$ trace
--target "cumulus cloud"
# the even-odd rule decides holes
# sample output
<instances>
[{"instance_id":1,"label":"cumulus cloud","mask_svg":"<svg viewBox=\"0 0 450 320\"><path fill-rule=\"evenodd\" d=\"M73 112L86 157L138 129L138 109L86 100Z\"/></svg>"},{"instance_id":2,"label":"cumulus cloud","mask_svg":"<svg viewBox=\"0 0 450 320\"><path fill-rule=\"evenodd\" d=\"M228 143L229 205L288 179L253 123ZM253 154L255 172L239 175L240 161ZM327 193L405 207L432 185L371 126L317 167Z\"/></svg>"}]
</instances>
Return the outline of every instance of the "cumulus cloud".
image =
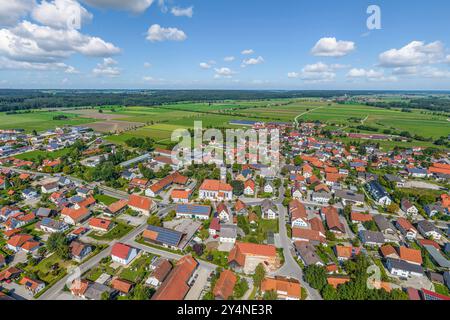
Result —
<instances>
[{"instance_id":1,"label":"cumulus cloud","mask_svg":"<svg viewBox=\"0 0 450 320\"><path fill-rule=\"evenodd\" d=\"M152 64L148 62L144 62L143 66L146 68L148 68L152 67Z\"/></svg>"},{"instance_id":2,"label":"cumulus cloud","mask_svg":"<svg viewBox=\"0 0 450 320\"><path fill-rule=\"evenodd\" d=\"M193 14L193 6L191 6L186 8L174 7L170 10L173 15L178 17L183 16L187 17L192 18Z\"/></svg>"},{"instance_id":3,"label":"cumulus cloud","mask_svg":"<svg viewBox=\"0 0 450 320\"><path fill-rule=\"evenodd\" d=\"M256 65L264 63L264 58L261 56L256 57L258 58L252 58L243 60L241 67L245 67L251 65Z\"/></svg>"},{"instance_id":4,"label":"cumulus cloud","mask_svg":"<svg viewBox=\"0 0 450 320\"><path fill-rule=\"evenodd\" d=\"M90 13L75 0L56 0L52 1L43 1L32 9L31 15L34 20L41 23L41 24L55 28L71 28L80 29L81 25L92 20L93 15Z\"/></svg>"},{"instance_id":5,"label":"cumulus cloud","mask_svg":"<svg viewBox=\"0 0 450 320\"><path fill-rule=\"evenodd\" d=\"M102 63L97 64L97 65L92 71L94 75L98 76L102 76L115 77L120 75L120 69L115 65L117 65L117 61L111 58L104 58L102 62Z\"/></svg>"},{"instance_id":6,"label":"cumulus cloud","mask_svg":"<svg viewBox=\"0 0 450 320\"><path fill-rule=\"evenodd\" d=\"M61 62L47 63L33 62L21 61L17 61L11 60L5 57L0 57L0 70L24 70L47 71L61 71L70 74L79 73L74 67Z\"/></svg>"},{"instance_id":7,"label":"cumulus cloud","mask_svg":"<svg viewBox=\"0 0 450 320\"><path fill-rule=\"evenodd\" d=\"M221 67L223 68L215 68L215 78L230 78L237 72L235 72L229 68L225 67Z\"/></svg>"},{"instance_id":8,"label":"cumulus cloud","mask_svg":"<svg viewBox=\"0 0 450 320\"><path fill-rule=\"evenodd\" d=\"M111 9L131 11L131 12L138 13L144 12L145 10L151 6L154 0L125 0L127 1L121 0L81 0L84 2L95 7L106 9Z\"/></svg>"},{"instance_id":9,"label":"cumulus cloud","mask_svg":"<svg viewBox=\"0 0 450 320\"><path fill-rule=\"evenodd\" d=\"M449 63L450 63L450 55L447 55L446 58L446 62Z\"/></svg>"},{"instance_id":10,"label":"cumulus cloud","mask_svg":"<svg viewBox=\"0 0 450 320\"><path fill-rule=\"evenodd\" d=\"M352 79L365 79L369 81L395 81L398 79L397 78L393 76L388 76L390 77L385 76L384 72L382 71L371 69L356 68L352 68L347 74L347 78Z\"/></svg>"},{"instance_id":11,"label":"cumulus cloud","mask_svg":"<svg viewBox=\"0 0 450 320\"><path fill-rule=\"evenodd\" d=\"M300 72L288 72L287 77L292 79L299 78L306 82L326 82L334 80L336 77L336 70L341 69L347 67L340 64L326 64L322 62L318 62L318 63L306 65Z\"/></svg>"},{"instance_id":12,"label":"cumulus cloud","mask_svg":"<svg viewBox=\"0 0 450 320\"><path fill-rule=\"evenodd\" d=\"M235 60L235 57L233 56L228 56L224 58L224 61L227 62L231 62Z\"/></svg>"},{"instance_id":13,"label":"cumulus cloud","mask_svg":"<svg viewBox=\"0 0 450 320\"><path fill-rule=\"evenodd\" d=\"M241 54L245 55L249 55L254 53L254 50L252 49L246 49L242 51L241 50Z\"/></svg>"},{"instance_id":14,"label":"cumulus cloud","mask_svg":"<svg viewBox=\"0 0 450 320\"><path fill-rule=\"evenodd\" d=\"M423 65L434 63L436 63L444 59L445 48L441 41L437 41L427 44L421 41L413 41L399 49L391 49L384 52L379 55L380 66L390 68L407 67Z\"/></svg>"},{"instance_id":15,"label":"cumulus cloud","mask_svg":"<svg viewBox=\"0 0 450 320\"><path fill-rule=\"evenodd\" d=\"M5 26L9 26L13 25L21 18L30 12L35 4L35 0L0 0L0 25Z\"/></svg>"},{"instance_id":16,"label":"cumulus cloud","mask_svg":"<svg viewBox=\"0 0 450 320\"><path fill-rule=\"evenodd\" d=\"M448 70L440 69L433 67L424 67L420 72L420 76L427 78L441 79L445 79L450 78L450 71Z\"/></svg>"},{"instance_id":17,"label":"cumulus cloud","mask_svg":"<svg viewBox=\"0 0 450 320\"><path fill-rule=\"evenodd\" d=\"M311 50L311 53L316 56L331 57L341 57L346 55L355 50L356 47L354 42L348 41L337 40L336 38L332 37L326 37L320 39Z\"/></svg>"},{"instance_id":18,"label":"cumulus cloud","mask_svg":"<svg viewBox=\"0 0 450 320\"><path fill-rule=\"evenodd\" d=\"M0 29L0 55L14 61L35 62L60 62L75 53L80 53L87 56L105 57L119 53L120 49L116 47L111 43L105 41L97 37L93 37L82 34L74 29L55 29L50 27L37 25L27 21L24 21L15 27L10 29Z\"/></svg>"},{"instance_id":19,"label":"cumulus cloud","mask_svg":"<svg viewBox=\"0 0 450 320\"><path fill-rule=\"evenodd\" d=\"M183 31L176 28L168 27L170 28L164 28L162 27L158 24L154 24L148 29L147 34L147 40L154 42L169 41L183 41L187 39L186 35Z\"/></svg>"},{"instance_id":20,"label":"cumulus cloud","mask_svg":"<svg viewBox=\"0 0 450 320\"><path fill-rule=\"evenodd\" d=\"M209 69L213 66L211 64L206 62L203 62L199 64L200 68L205 69Z\"/></svg>"}]
</instances>

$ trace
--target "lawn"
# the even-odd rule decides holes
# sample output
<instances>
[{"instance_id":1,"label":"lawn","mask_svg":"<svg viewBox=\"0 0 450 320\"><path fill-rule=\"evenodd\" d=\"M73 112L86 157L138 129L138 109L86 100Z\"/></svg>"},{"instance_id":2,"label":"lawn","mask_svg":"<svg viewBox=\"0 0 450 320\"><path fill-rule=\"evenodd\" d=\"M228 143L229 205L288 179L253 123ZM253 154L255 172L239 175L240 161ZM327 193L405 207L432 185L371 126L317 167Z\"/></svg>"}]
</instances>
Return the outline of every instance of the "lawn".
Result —
<instances>
[{"instance_id":1,"label":"lawn","mask_svg":"<svg viewBox=\"0 0 450 320\"><path fill-rule=\"evenodd\" d=\"M145 279L148 272L147 268L150 264L154 255L148 254L144 254L134 261L129 268L124 268L120 274L120 278L126 280L130 281L134 283L138 283Z\"/></svg>"},{"instance_id":2,"label":"lawn","mask_svg":"<svg viewBox=\"0 0 450 320\"><path fill-rule=\"evenodd\" d=\"M108 206L113 203L117 201L118 201L118 199L107 195L101 194L98 194L94 195L94 197L97 202L99 202L103 203L103 204Z\"/></svg>"},{"instance_id":3,"label":"lawn","mask_svg":"<svg viewBox=\"0 0 450 320\"><path fill-rule=\"evenodd\" d=\"M38 150L32 151L15 156L16 158L24 160L35 161L40 157L44 158L45 159L56 159L67 154L71 151L71 148L65 148L60 150L52 151L44 151Z\"/></svg>"},{"instance_id":4,"label":"lawn","mask_svg":"<svg viewBox=\"0 0 450 320\"><path fill-rule=\"evenodd\" d=\"M89 238L90 237L96 240L103 241L108 241L122 238L124 236L130 232L133 228L133 227L123 223L115 221L116 225L111 230L106 233L103 234L96 232L89 234Z\"/></svg>"},{"instance_id":5,"label":"lawn","mask_svg":"<svg viewBox=\"0 0 450 320\"><path fill-rule=\"evenodd\" d=\"M55 254L53 254L46 258L41 261L35 266L28 265L24 270L28 272L37 275L40 280L45 282L48 285L52 285L56 281L62 277L67 273L67 268L75 264L71 261L65 261L60 258Z\"/></svg>"},{"instance_id":6,"label":"lawn","mask_svg":"<svg viewBox=\"0 0 450 320\"><path fill-rule=\"evenodd\" d=\"M435 292L446 296L450 296L450 292L448 288L444 285L439 283L433 283L435 290Z\"/></svg>"}]
</instances>

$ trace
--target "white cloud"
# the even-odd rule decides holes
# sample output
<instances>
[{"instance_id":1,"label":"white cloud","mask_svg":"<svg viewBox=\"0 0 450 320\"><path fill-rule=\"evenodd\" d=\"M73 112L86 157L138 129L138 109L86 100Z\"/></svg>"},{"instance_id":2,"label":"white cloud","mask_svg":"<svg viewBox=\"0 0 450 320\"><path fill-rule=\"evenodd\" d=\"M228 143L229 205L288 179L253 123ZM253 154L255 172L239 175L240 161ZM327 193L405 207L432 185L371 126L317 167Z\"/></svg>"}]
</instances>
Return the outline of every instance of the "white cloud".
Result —
<instances>
[{"instance_id":1,"label":"white cloud","mask_svg":"<svg viewBox=\"0 0 450 320\"><path fill-rule=\"evenodd\" d=\"M235 72L229 68L225 67L221 67L223 68L215 68L215 71L216 73L214 77L216 78L220 78L222 77L227 78L231 78L237 72Z\"/></svg>"},{"instance_id":2,"label":"white cloud","mask_svg":"<svg viewBox=\"0 0 450 320\"><path fill-rule=\"evenodd\" d=\"M252 49L246 49L242 51L241 54L245 55L249 55L254 53L254 50Z\"/></svg>"},{"instance_id":3,"label":"white cloud","mask_svg":"<svg viewBox=\"0 0 450 320\"><path fill-rule=\"evenodd\" d=\"M94 75L98 76L102 76L115 77L120 75L120 70L117 66L116 68L117 62L117 61L111 58L104 58L102 63L97 64L97 65L92 71Z\"/></svg>"},{"instance_id":4,"label":"white cloud","mask_svg":"<svg viewBox=\"0 0 450 320\"><path fill-rule=\"evenodd\" d=\"M144 76L142 79L147 82L155 81L154 80L154 78L150 76Z\"/></svg>"},{"instance_id":5,"label":"white cloud","mask_svg":"<svg viewBox=\"0 0 450 320\"><path fill-rule=\"evenodd\" d=\"M365 79L369 81L396 81L397 79L396 77L392 76L386 77L383 71L374 70L374 69L353 68L346 74L347 78L352 79Z\"/></svg>"},{"instance_id":6,"label":"white cloud","mask_svg":"<svg viewBox=\"0 0 450 320\"><path fill-rule=\"evenodd\" d=\"M205 69L209 69L213 66L211 64L204 62L203 62L199 64L200 68Z\"/></svg>"},{"instance_id":7,"label":"white cloud","mask_svg":"<svg viewBox=\"0 0 450 320\"><path fill-rule=\"evenodd\" d=\"M227 62L231 62L235 60L235 57L233 56L228 56L224 58L224 61Z\"/></svg>"},{"instance_id":8,"label":"white cloud","mask_svg":"<svg viewBox=\"0 0 450 320\"><path fill-rule=\"evenodd\" d=\"M437 41L427 44L421 41L414 41L399 49L391 49L380 54L379 59L381 66L391 68L416 66L428 64L436 63L444 58L444 45L439 41Z\"/></svg>"},{"instance_id":9,"label":"white cloud","mask_svg":"<svg viewBox=\"0 0 450 320\"><path fill-rule=\"evenodd\" d=\"M32 9L35 4L35 0L0 0L0 25L8 26L13 25L21 18L25 16L28 12L32 10Z\"/></svg>"},{"instance_id":10,"label":"white cloud","mask_svg":"<svg viewBox=\"0 0 450 320\"><path fill-rule=\"evenodd\" d=\"M450 71L448 70L440 69L433 67L425 67L421 72L421 76L427 78L443 79L450 78Z\"/></svg>"},{"instance_id":11,"label":"white cloud","mask_svg":"<svg viewBox=\"0 0 450 320\"><path fill-rule=\"evenodd\" d=\"M81 25L92 20L93 15L90 13L75 0L56 0L52 1L43 1L32 10L31 15L33 19L47 26L55 28L71 28L80 29Z\"/></svg>"},{"instance_id":12,"label":"white cloud","mask_svg":"<svg viewBox=\"0 0 450 320\"><path fill-rule=\"evenodd\" d=\"M0 70L24 70L47 71L61 71L70 74L79 73L75 68L64 63L59 62L51 63L30 62L24 61L15 61L4 57L0 57Z\"/></svg>"},{"instance_id":13,"label":"white cloud","mask_svg":"<svg viewBox=\"0 0 450 320\"><path fill-rule=\"evenodd\" d=\"M315 45L311 50L312 54L316 56L333 57L341 57L346 55L355 50L356 47L354 42L337 40L337 39L333 37L327 38L321 38Z\"/></svg>"},{"instance_id":14,"label":"white cloud","mask_svg":"<svg viewBox=\"0 0 450 320\"><path fill-rule=\"evenodd\" d=\"M256 57L258 58L252 58L243 60L241 67L245 67L251 65L256 65L264 63L264 58L261 56Z\"/></svg>"},{"instance_id":15,"label":"white cloud","mask_svg":"<svg viewBox=\"0 0 450 320\"><path fill-rule=\"evenodd\" d=\"M447 55L446 58L446 62L449 63L450 63L450 55Z\"/></svg>"},{"instance_id":16,"label":"white cloud","mask_svg":"<svg viewBox=\"0 0 450 320\"><path fill-rule=\"evenodd\" d=\"M146 68L148 68L152 67L152 64L148 62L144 62L143 66Z\"/></svg>"},{"instance_id":17,"label":"white cloud","mask_svg":"<svg viewBox=\"0 0 450 320\"><path fill-rule=\"evenodd\" d=\"M193 6L191 6L186 8L174 7L170 10L173 15L178 17L183 16L187 17L192 18L193 14Z\"/></svg>"},{"instance_id":18,"label":"white cloud","mask_svg":"<svg viewBox=\"0 0 450 320\"><path fill-rule=\"evenodd\" d=\"M147 40L154 42L160 41L164 41L168 40L173 41L183 41L187 39L186 35L183 31L176 28L164 28L162 27L158 24L154 24L148 29L147 34Z\"/></svg>"},{"instance_id":19,"label":"white cloud","mask_svg":"<svg viewBox=\"0 0 450 320\"><path fill-rule=\"evenodd\" d=\"M300 72L289 72L287 76L292 79L299 78L306 82L314 82L312 83L321 82L326 82L334 80L336 77L336 70L341 69L347 67L340 64L326 64L322 62L318 62L318 63L306 65Z\"/></svg>"},{"instance_id":20,"label":"white cloud","mask_svg":"<svg viewBox=\"0 0 450 320\"><path fill-rule=\"evenodd\" d=\"M80 0L86 3L95 7L107 9L111 9L131 11L132 12L139 13L143 12L153 4L154 0L96 0Z\"/></svg>"},{"instance_id":21,"label":"white cloud","mask_svg":"<svg viewBox=\"0 0 450 320\"><path fill-rule=\"evenodd\" d=\"M64 59L77 52L89 56L95 56L104 57L119 53L120 49L116 47L111 43L105 41L97 37L93 37L82 34L76 30L72 29L56 29L45 26L39 26L28 21L24 21L15 27L10 29L0 29L0 54L12 60L36 62L53 62Z\"/></svg>"}]
</instances>

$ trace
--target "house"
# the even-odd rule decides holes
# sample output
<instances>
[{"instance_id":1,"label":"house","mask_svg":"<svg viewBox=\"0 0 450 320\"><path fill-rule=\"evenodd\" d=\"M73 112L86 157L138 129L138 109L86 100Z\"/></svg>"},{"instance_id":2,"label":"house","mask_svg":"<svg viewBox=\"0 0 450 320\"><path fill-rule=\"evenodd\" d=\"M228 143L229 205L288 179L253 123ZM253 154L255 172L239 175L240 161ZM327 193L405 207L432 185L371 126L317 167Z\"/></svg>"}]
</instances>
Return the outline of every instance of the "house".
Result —
<instances>
[{"instance_id":1,"label":"house","mask_svg":"<svg viewBox=\"0 0 450 320\"><path fill-rule=\"evenodd\" d=\"M235 286L237 282L237 278L236 276L232 271L228 270L225 270L221 272L221 273L218 280L217 280L213 290L213 294L216 300L227 300L233 295L234 289Z\"/></svg>"},{"instance_id":2,"label":"house","mask_svg":"<svg viewBox=\"0 0 450 320\"><path fill-rule=\"evenodd\" d=\"M266 199L262 202L261 206L261 210L262 218L265 219L271 220L279 218L278 217L278 211L277 207L271 200L267 199Z\"/></svg>"},{"instance_id":3,"label":"house","mask_svg":"<svg viewBox=\"0 0 450 320\"><path fill-rule=\"evenodd\" d=\"M96 282L92 283L90 283L87 288L83 295L84 298L88 300L102 300L105 295L109 297L110 297L113 292L113 289L103 284Z\"/></svg>"},{"instance_id":4,"label":"house","mask_svg":"<svg viewBox=\"0 0 450 320\"><path fill-rule=\"evenodd\" d=\"M328 229L332 232L336 234L345 234L345 228L342 222L340 221L338 211L334 206L329 206L322 209L321 212L325 217L325 219Z\"/></svg>"},{"instance_id":5,"label":"house","mask_svg":"<svg viewBox=\"0 0 450 320\"><path fill-rule=\"evenodd\" d=\"M273 194L274 192L274 186L272 182L271 181L267 181L269 182L266 182L263 189L264 191L264 193L269 194Z\"/></svg>"},{"instance_id":6,"label":"house","mask_svg":"<svg viewBox=\"0 0 450 320\"><path fill-rule=\"evenodd\" d=\"M211 207L206 205L186 204L178 204L175 209L177 218L189 218L203 220L208 220L211 214Z\"/></svg>"},{"instance_id":7,"label":"house","mask_svg":"<svg viewBox=\"0 0 450 320\"><path fill-rule=\"evenodd\" d=\"M174 249L178 249L181 241L184 236L184 234L178 231L162 227L150 225L144 231L142 235L144 240L148 242L157 244L166 247Z\"/></svg>"},{"instance_id":8,"label":"house","mask_svg":"<svg viewBox=\"0 0 450 320\"><path fill-rule=\"evenodd\" d=\"M198 262L191 256L183 256L176 264L174 269L170 273L152 297L151 300L183 300L188 292L190 288L189 284L191 281L194 273L198 267Z\"/></svg>"},{"instance_id":9,"label":"house","mask_svg":"<svg viewBox=\"0 0 450 320\"><path fill-rule=\"evenodd\" d=\"M225 224L221 226L220 229L219 236L220 234L219 241L222 243L234 243L236 242L237 234L237 226L235 225Z\"/></svg>"},{"instance_id":10,"label":"house","mask_svg":"<svg viewBox=\"0 0 450 320\"><path fill-rule=\"evenodd\" d=\"M416 206L411 203L408 199L405 198L401 200L401 209L407 214L411 216L415 216L418 214L418 210Z\"/></svg>"},{"instance_id":11,"label":"house","mask_svg":"<svg viewBox=\"0 0 450 320\"><path fill-rule=\"evenodd\" d=\"M291 191L292 198L300 200L303 199L303 188L301 184L300 183L296 183L292 186Z\"/></svg>"},{"instance_id":12,"label":"house","mask_svg":"<svg viewBox=\"0 0 450 320\"><path fill-rule=\"evenodd\" d=\"M251 179L249 179L244 182L244 195L249 196L253 196L255 195L256 187L256 183Z\"/></svg>"},{"instance_id":13,"label":"house","mask_svg":"<svg viewBox=\"0 0 450 320\"><path fill-rule=\"evenodd\" d=\"M65 222L71 225L75 225L82 222L88 218L91 214L90 210L84 207L77 209L66 207L64 207L61 212L61 216Z\"/></svg>"},{"instance_id":14,"label":"house","mask_svg":"<svg viewBox=\"0 0 450 320\"><path fill-rule=\"evenodd\" d=\"M397 187L400 188L404 187L405 183L403 179L395 175L389 174L385 174L383 177L386 181L393 184Z\"/></svg>"},{"instance_id":15,"label":"house","mask_svg":"<svg viewBox=\"0 0 450 320\"><path fill-rule=\"evenodd\" d=\"M261 264L268 270L273 270L277 267L278 261L277 253L275 247L271 245L265 245L249 243L236 242L234 248L230 252L228 258L228 264L235 270L243 271L244 273L249 274L253 273L258 265Z\"/></svg>"},{"instance_id":16,"label":"house","mask_svg":"<svg viewBox=\"0 0 450 320\"><path fill-rule=\"evenodd\" d=\"M267 292L272 291L276 292L278 299L285 300L301 300L301 286L299 281L295 279L281 277L275 276L277 277L267 277L262 281L261 286L261 291L263 294Z\"/></svg>"},{"instance_id":17,"label":"house","mask_svg":"<svg viewBox=\"0 0 450 320\"><path fill-rule=\"evenodd\" d=\"M375 201L378 204L382 206L389 206L392 202L392 200L386 190L382 187L378 181L371 181L366 184L366 188L367 190Z\"/></svg>"},{"instance_id":18,"label":"house","mask_svg":"<svg viewBox=\"0 0 450 320\"><path fill-rule=\"evenodd\" d=\"M350 218L352 222L353 223L357 224L358 223L362 223L372 221L373 219L372 215L364 213L358 212L351 212L351 216Z\"/></svg>"},{"instance_id":19,"label":"house","mask_svg":"<svg viewBox=\"0 0 450 320\"><path fill-rule=\"evenodd\" d=\"M407 239L411 241L415 240L417 237L418 232L408 220L402 217L401 217L397 219L396 224L396 225L398 229L406 238Z\"/></svg>"},{"instance_id":20,"label":"house","mask_svg":"<svg viewBox=\"0 0 450 320\"><path fill-rule=\"evenodd\" d=\"M427 215L431 218L439 214L445 214L446 211L441 204L437 203L435 204L428 204L424 206L424 210Z\"/></svg>"},{"instance_id":21,"label":"house","mask_svg":"<svg viewBox=\"0 0 450 320\"><path fill-rule=\"evenodd\" d=\"M307 215L305 206L298 200L291 200L288 205L289 209L289 213L291 222L291 227L304 228L308 227Z\"/></svg>"},{"instance_id":22,"label":"house","mask_svg":"<svg viewBox=\"0 0 450 320\"><path fill-rule=\"evenodd\" d=\"M142 190L146 189L147 186L149 182L148 179L138 178L137 177L132 179L131 180L129 184L129 189L138 189Z\"/></svg>"},{"instance_id":23,"label":"house","mask_svg":"<svg viewBox=\"0 0 450 320\"><path fill-rule=\"evenodd\" d=\"M425 245L424 247L428 253L431 257L432 261L438 266L441 268L448 269L446 270L450 269L450 260L449 260L442 254L440 250L439 250L433 246L429 245Z\"/></svg>"},{"instance_id":24,"label":"house","mask_svg":"<svg viewBox=\"0 0 450 320\"><path fill-rule=\"evenodd\" d=\"M221 222L227 222L231 221L232 217L231 213L227 206L222 202L217 205L216 210L219 218Z\"/></svg>"},{"instance_id":25,"label":"house","mask_svg":"<svg viewBox=\"0 0 450 320\"><path fill-rule=\"evenodd\" d=\"M105 209L104 213L109 216L115 216L120 214L124 212L125 211L128 204L128 200L122 199L111 204Z\"/></svg>"},{"instance_id":26,"label":"house","mask_svg":"<svg viewBox=\"0 0 450 320\"><path fill-rule=\"evenodd\" d=\"M88 280L83 280L77 279L72 282L70 289L71 292L73 296L85 298L84 295L90 283Z\"/></svg>"},{"instance_id":27,"label":"house","mask_svg":"<svg viewBox=\"0 0 450 320\"><path fill-rule=\"evenodd\" d=\"M315 245L316 244L324 243L326 242L326 238L324 234L317 230L314 230L302 228L292 228L292 240L295 241L306 242L310 242Z\"/></svg>"},{"instance_id":28,"label":"house","mask_svg":"<svg viewBox=\"0 0 450 320\"><path fill-rule=\"evenodd\" d=\"M112 248L111 255L112 261L116 262L123 265L128 265L137 255L137 249L122 243L115 243Z\"/></svg>"},{"instance_id":29,"label":"house","mask_svg":"<svg viewBox=\"0 0 450 320\"><path fill-rule=\"evenodd\" d=\"M6 261L5 257L1 254L0 255L0 268L2 268L6 265Z\"/></svg>"},{"instance_id":30,"label":"house","mask_svg":"<svg viewBox=\"0 0 450 320\"><path fill-rule=\"evenodd\" d=\"M89 227L94 230L101 232L106 232L113 228L114 223L111 220L94 217L89 220Z\"/></svg>"},{"instance_id":31,"label":"house","mask_svg":"<svg viewBox=\"0 0 450 320\"><path fill-rule=\"evenodd\" d=\"M52 211L50 208L46 208L40 207L35 211L35 215L40 218L47 218L51 216L53 212Z\"/></svg>"},{"instance_id":32,"label":"house","mask_svg":"<svg viewBox=\"0 0 450 320\"><path fill-rule=\"evenodd\" d=\"M386 267L391 274L398 277L407 278L411 276L420 277L424 275L423 269L420 265L408 263L408 262L401 260L389 258L387 258L386 261Z\"/></svg>"},{"instance_id":33,"label":"house","mask_svg":"<svg viewBox=\"0 0 450 320\"><path fill-rule=\"evenodd\" d=\"M420 168L411 168L407 167L406 169L408 173L411 177L418 178L425 178L428 176L428 172L426 169Z\"/></svg>"},{"instance_id":34,"label":"house","mask_svg":"<svg viewBox=\"0 0 450 320\"><path fill-rule=\"evenodd\" d=\"M92 247L88 244L83 243L79 241L71 241L70 246L69 245L71 258L77 262L82 262L92 251Z\"/></svg>"},{"instance_id":35,"label":"house","mask_svg":"<svg viewBox=\"0 0 450 320\"><path fill-rule=\"evenodd\" d=\"M334 245L334 251L339 262L347 261L360 253L360 248L351 246L336 245L335 247Z\"/></svg>"},{"instance_id":36,"label":"house","mask_svg":"<svg viewBox=\"0 0 450 320\"><path fill-rule=\"evenodd\" d=\"M47 233L61 233L66 231L70 228L69 227L66 223L48 218L44 218L38 223L39 229Z\"/></svg>"},{"instance_id":37,"label":"house","mask_svg":"<svg viewBox=\"0 0 450 320\"><path fill-rule=\"evenodd\" d=\"M423 300L432 301L449 301L450 299L448 296L431 291L430 290L422 289L421 291L423 299Z\"/></svg>"},{"instance_id":38,"label":"house","mask_svg":"<svg viewBox=\"0 0 450 320\"><path fill-rule=\"evenodd\" d=\"M387 258L400 259L400 258L397 251L396 250L392 245L383 245L380 249L381 256L386 259Z\"/></svg>"},{"instance_id":39,"label":"house","mask_svg":"<svg viewBox=\"0 0 450 320\"><path fill-rule=\"evenodd\" d=\"M436 226L432 223L426 220L422 220L417 223L417 229L423 237L427 238L431 238L438 241L441 239L442 235L439 229L435 227Z\"/></svg>"},{"instance_id":40,"label":"house","mask_svg":"<svg viewBox=\"0 0 450 320\"><path fill-rule=\"evenodd\" d=\"M239 199L238 198L234 206L234 211L236 215L247 215L248 213L247 205L242 201Z\"/></svg>"},{"instance_id":41,"label":"house","mask_svg":"<svg viewBox=\"0 0 450 320\"><path fill-rule=\"evenodd\" d=\"M232 193L233 189L232 186L224 182L217 180L205 179L199 189L199 198L203 200L207 200L207 199L215 201L229 200L228 201L232 200Z\"/></svg>"},{"instance_id":42,"label":"house","mask_svg":"<svg viewBox=\"0 0 450 320\"><path fill-rule=\"evenodd\" d=\"M221 227L219 218L216 217L212 219L209 228L209 233L211 236L215 236L218 235L219 232Z\"/></svg>"},{"instance_id":43,"label":"house","mask_svg":"<svg viewBox=\"0 0 450 320\"><path fill-rule=\"evenodd\" d=\"M378 228L382 233L386 235L391 234L396 234L396 230L392 223L383 215L379 214L373 216L373 219L376 224Z\"/></svg>"},{"instance_id":44,"label":"house","mask_svg":"<svg viewBox=\"0 0 450 320\"><path fill-rule=\"evenodd\" d=\"M172 269L172 264L166 259L159 259L158 262L149 278L146 280L146 284L156 287L160 286L169 274Z\"/></svg>"},{"instance_id":45,"label":"house","mask_svg":"<svg viewBox=\"0 0 450 320\"><path fill-rule=\"evenodd\" d=\"M24 277L20 280L19 284L24 286L32 295L35 295L42 291L45 287L45 283L41 281L29 278L30 277Z\"/></svg>"},{"instance_id":46,"label":"house","mask_svg":"<svg viewBox=\"0 0 450 320\"><path fill-rule=\"evenodd\" d=\"M46 194L50 194L58 191L59 189L59 187L58 182L50 182L52 183L47 183L41 186L41 192Z\"/></svg>"},{"instance_id":47,"label":"house","mask_svg":"<svg viewBox=\"0 0 450 320\"><path fill-rule=\"evenodd\" d=\"M38 192L32 189L26 189L22 191L22 197L27 200L32 200L37 198L38 196Z\"/></svg>"},{"instance_id":48,"label":"house","mask_svg":"<svg viewBox=\"0 0 450 320\"><path fill-rule=\"evenodd\" d=\"M363 206L365 198L363 194L355 193L354 191L348 190L336 190L335 194L335 198L341 199L342 203L344 206L348 205Z\"/></svg>"},{"instance_id":49,"label":"house","mask_svg":"<svg viewBox=\"0 0 450 320\"><path fill-rule=\"evenodd\" d=\"M174 203L188 203L192 194L192 190L177 189L173 189L170 196Z\"/></svg>"},{"instance_id":50,"label":"house","mask_svg":"<svg viewBox=\"0 0 450 320\"><path fill-rule=\"evenodd\" d=\"M0 282L5 281L9 281L17 279L21 274L22 272L23 271L15 267L10 267L0 272Z\"/></svg>"},{"instance_id":51,"label":"house","mask_svg":"<svg viewBox=\"0 0 450 320\"><path fill-rule=\"evenodd\" d=\"M129 294L132 290L135 284L129 281L117 278L115 278L111 283L111 287L119 292L124 295Z\"/></svg>"},{"instance_id":52,"label":"house","mask_svg":"<svg viewBox=\"0 0 450 320\"><path fill-rule=\"evenodd\" d=\"M298 258L302 261L305 266L315 265L320 266L324 266L324 264L320 257L318 256L316 252L316 248L311 244L310 243L297 241L294 245Z\"/></svg>"},{"instance_id":53,"label":"house","mask_svg":"<svg viewBox=\"0 0 450 320\"><path fill-rule=\"evenodd\" d=\"M421 265L423 261L422 262L422 258L421 251L416 249L409 248L402 246L399 249L399 257L400 259L409 263L414 264Z\"/></svg>"},{"instance_id":54,"label":"house","mask_svg":"<svg viewBox=\"0 0 450 320\"><path fill-rule=\"evenodd\" d=\"M153 201L153 200L147 197L142 196L134 194L133 194L129 196L128 203L129 208L141 214L149 216L151 212L155 209L156 205Z\"/></svg>"},{"instance_id":55,"label":"house","mask_svg":"<svg viewBox=\"0 0 450 320\"><path fill-rule=\"evenodd\" d=\"M328 204L332 197L331 193L327 192L313 192L312 195L312 201L315 202L324 204Z\"/></svg>"},{"instance_id":56,"label":"house","mask_svg":"<svg viewBox=\"0 0 450 320\"><path fill-rule=\"evenodd\" d=\"M30 245L35 245L36 243L31 235L25 234L19 234L12 236L7 242L7 248L15 252L19 252L20 251L24 249L22 248L30 248ZM36 247L40 246L38 242Z\"/></svg>"},{"instance_id":57,"label":"house","mask_svg":"<svg viewBox=\"0 0 450 320\"><path fill-rule=\"evenodd\" d=\"M360 239L363 244L369 246L378 246L378 247L386 243L383 233L367 230L360 230L359 235Z\"/></svg>"}]
</instances>

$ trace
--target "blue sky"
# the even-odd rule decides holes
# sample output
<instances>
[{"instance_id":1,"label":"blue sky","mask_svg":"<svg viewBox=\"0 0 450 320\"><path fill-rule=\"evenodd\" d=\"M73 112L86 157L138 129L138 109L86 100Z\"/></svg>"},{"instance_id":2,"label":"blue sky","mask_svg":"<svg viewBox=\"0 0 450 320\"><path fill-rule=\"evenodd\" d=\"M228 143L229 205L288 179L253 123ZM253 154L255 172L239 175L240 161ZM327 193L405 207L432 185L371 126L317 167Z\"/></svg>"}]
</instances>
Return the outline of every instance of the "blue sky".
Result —
<instances>
[{"instance_id":1,"label":"blue sky","mask_svg":"<svg viewBox=\"0 0 450 320\"><path fill-rule=\"evenodd\" d=\"M444 0L424 1L375 1L353 0L339 1L265 0L59 0L0 0L0 88L52 88L197 89L420 89L441 90L450 88L450 42L448 13L450 9L450 3ZM368 30L366 23L368 5L378 5L381 11L381 30Z\"/></svg>"}]
</instances>

